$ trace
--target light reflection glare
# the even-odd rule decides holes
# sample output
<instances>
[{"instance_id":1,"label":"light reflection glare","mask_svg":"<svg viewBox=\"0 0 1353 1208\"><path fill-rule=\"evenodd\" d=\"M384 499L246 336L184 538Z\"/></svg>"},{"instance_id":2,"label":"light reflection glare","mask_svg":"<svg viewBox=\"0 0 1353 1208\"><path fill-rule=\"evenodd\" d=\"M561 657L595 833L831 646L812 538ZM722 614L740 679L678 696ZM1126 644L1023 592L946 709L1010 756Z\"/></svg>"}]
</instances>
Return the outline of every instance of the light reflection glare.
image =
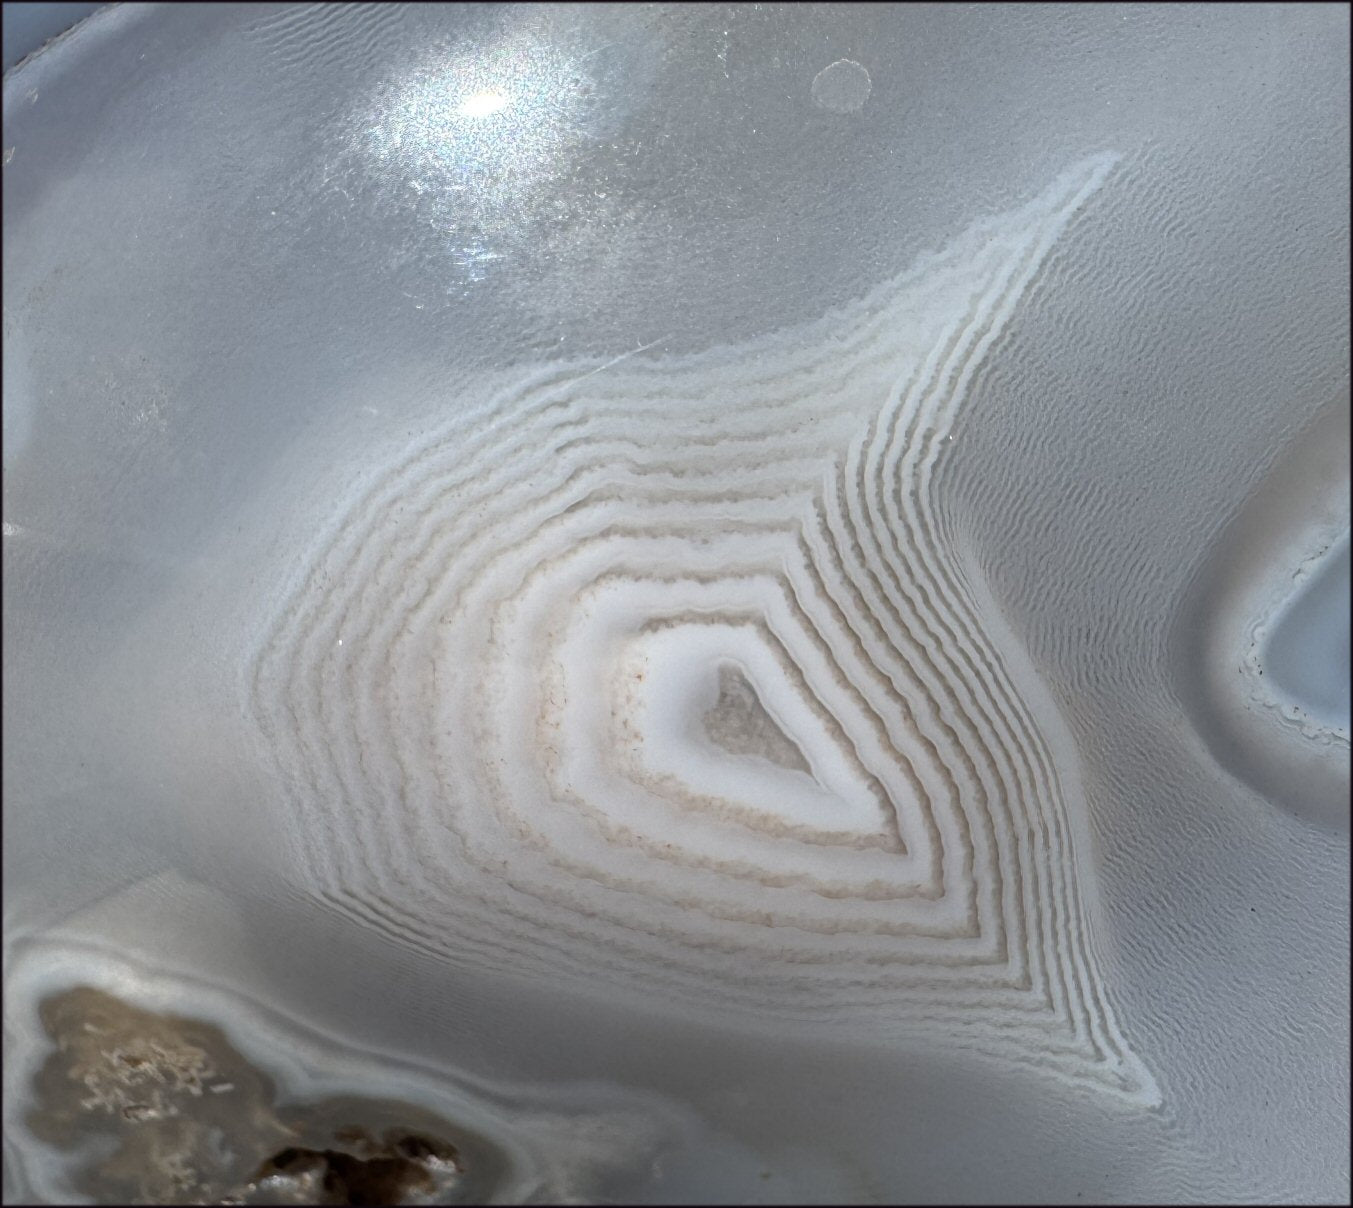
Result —
<instances>
[{"instance_id":1,"label":"light reflection glare","mask_svg":"<svg viewBox=\"0 0 1353 1208\"><path fill-rule=\"evenodd\" d=\"M381 89L369 104L354 151L365 175L376 177L382 198L404 218L435 229L444 254L445 286L450 293L484 279L487 264L499 259L537 223L545 206L552 217L558 209L558 182L568 174L573 152L584 140L596 84L581 64L592 36L585 28L551 29L551 19L528 10L514 20L491 47L470 53L438 50Z\"/></svg>"},{"instance_id":2,"label":"light reflection glare","mask_svg":"<svg viewBox=\"0 0 1353 1208\"><path fill-rule=\"evenodd\" d=\"M458 112L463 116L471 118L480 118L491 115L509 104L511 98L501 93L493 91L483 91L469 97L460 104Z\"/></svg>"}]
</instances>

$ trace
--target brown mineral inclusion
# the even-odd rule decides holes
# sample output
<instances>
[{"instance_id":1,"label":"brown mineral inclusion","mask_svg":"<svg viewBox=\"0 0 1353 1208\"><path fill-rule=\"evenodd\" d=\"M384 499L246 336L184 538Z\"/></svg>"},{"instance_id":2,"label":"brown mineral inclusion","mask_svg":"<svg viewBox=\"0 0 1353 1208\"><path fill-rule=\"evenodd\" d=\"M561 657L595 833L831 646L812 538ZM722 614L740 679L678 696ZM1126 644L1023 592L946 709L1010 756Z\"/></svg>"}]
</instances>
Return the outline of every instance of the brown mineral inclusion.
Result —
<instances>
[{"instance_id":1,"label":"brown mineral inclusion","mask_svg":"<svg viewBox=\"0 0 1353 1208\"><path fill-rule=\"evenodd\" d=\"M151 1013L91 987L79 987L47 998L40 1006L41 1022L56 1047L34 1080L34 1105L25 1119L36 1138L71 1154L73 1187L101 1202L152 1204L262 1204L387 1205L483 1201L503 1174L504 1158L485 1140L419 1106L352 1095L304 1103L279 1102L273 1082L232 1047L221 1029L196 1019Z\"/></svg>"}]
</instances>

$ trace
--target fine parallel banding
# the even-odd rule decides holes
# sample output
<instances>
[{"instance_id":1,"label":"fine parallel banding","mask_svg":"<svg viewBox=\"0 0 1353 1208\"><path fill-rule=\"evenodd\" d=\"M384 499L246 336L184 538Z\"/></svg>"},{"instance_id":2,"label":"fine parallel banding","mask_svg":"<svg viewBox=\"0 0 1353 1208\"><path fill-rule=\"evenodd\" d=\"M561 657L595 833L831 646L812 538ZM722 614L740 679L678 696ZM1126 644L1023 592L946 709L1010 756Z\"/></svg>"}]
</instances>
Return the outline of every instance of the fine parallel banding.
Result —
<instances>
[{"instance_id":1,"label":"fine parallel banding","mask_svg":"<svg viewBox=\"0 0 1353 1208\"><path fill-rule=\"evenodd\" d=\"M1059 722L1023 691L932 500L969 383L1067 223L1114 168L1111 155L1078 163L1024 208L981 223L863 301L806 329L695 357L543 369L495 398L457 400L454 418L382 472L303 567L250 672L253 712L276 760L312 891L370 928L442 956L730 1019L777 1019L947 1046L1154 1103L1156 1084L1119 1035L1097 967L1086 903L1089 855L1076 835L1071 771L1046 736Z\"/></svg>"}]
</instances>

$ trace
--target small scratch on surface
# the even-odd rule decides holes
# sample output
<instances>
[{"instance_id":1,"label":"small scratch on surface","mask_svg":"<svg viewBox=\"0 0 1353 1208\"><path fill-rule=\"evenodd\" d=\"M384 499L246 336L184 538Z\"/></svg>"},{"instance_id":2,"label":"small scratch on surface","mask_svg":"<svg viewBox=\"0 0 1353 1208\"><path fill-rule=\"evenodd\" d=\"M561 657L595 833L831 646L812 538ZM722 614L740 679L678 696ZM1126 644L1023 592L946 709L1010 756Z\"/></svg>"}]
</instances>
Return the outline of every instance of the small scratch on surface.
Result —
<instances>
[{"instance_id":1,"label":"small scratch on surface","mask_svg":"<svg viewBox=\"0 0 1353 1208\"><path fill-rule=\"evenodd\" d=\"M618 44L618 41L613 41L605 43L593 49L578 57L575 62L580 63L605 50Z\"/></svg>"},{"instance_id":2,"label":"small scratch on surface","mask_svg":"<svg viewBox=\"0 0 1353 1208\"><path fill-rule=\"evenodd\" d=\"M574 382L581 381L613 367L631 357L639 354L670 338L673 333L668 334L627 352L623 353L595 369L581 375Z\"/></svg>"},{"instance_id":3,"label":"small scratch on surface","mask_svg":"<svg viewBox=\"0 0 1353 1208\"><path fill-rule=\"evenodd\" d=\"M16 148L13 146L5 149L3 153L3 165L8 166L14 157Z\"/></svg>"}]
</instances>

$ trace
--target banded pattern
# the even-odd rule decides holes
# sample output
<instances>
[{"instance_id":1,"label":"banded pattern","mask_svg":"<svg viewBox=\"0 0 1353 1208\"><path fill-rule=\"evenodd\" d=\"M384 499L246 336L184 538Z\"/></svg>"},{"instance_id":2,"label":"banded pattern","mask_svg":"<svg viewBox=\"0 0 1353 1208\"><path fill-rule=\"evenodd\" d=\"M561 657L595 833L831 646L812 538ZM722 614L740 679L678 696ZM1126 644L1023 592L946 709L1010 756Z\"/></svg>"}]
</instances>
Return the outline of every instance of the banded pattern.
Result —
<instances>
[{"instance_id":1,"label":"banded pattern","mask_svg":"<svg viewBox=\"0 0 1353 1208\"><path fill-rule=\"evenodd\" d=\"M407 18L409 5L401 2L387 3L366 2L337 5L324 3L290 4L257 17L244 28L245 37L261 46L277 65L286 69L314 69L321 66L376 61L401 47L401 28Z\"/></svg>"},{"instance_id":2,"label":"banded pattern","mask_svg":"<svg viewBox=\"0 0 1353 1208\"><path fill-rule=\"evenodd\" d=\"M1069 801L1041 720L1021 694L930 501L968 384L1070 218L1112 171L1113 156L1077 164L1027 206L981 224L863 301L802 331L696 357L543 369L507 393L473 404L376 478L302 569L252 668L252 705L285 784L310 884L336 908L398 940L456 959L639 994L726 1019L781 1020L948 1045L1153 1102L1154 1081L1120 1038L1096 966Z\"/></svg>"}]
</instances>

